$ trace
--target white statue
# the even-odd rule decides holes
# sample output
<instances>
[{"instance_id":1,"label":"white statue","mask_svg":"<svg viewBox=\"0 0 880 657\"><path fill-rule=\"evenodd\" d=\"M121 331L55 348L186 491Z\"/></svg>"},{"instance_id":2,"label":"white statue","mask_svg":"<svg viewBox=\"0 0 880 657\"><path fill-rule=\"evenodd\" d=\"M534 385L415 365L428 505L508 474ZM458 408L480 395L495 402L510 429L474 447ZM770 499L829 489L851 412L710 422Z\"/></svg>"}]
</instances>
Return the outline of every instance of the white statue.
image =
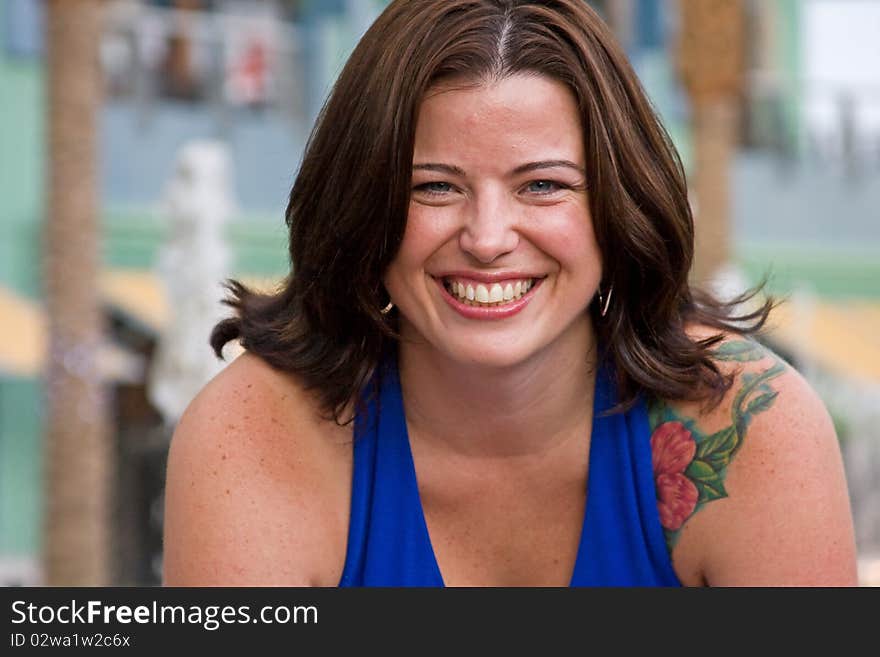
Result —
<instances>
[{"instance_id":1,"label":"white statue","mask_svg":"<svg viewBox=\"0 0 880 657\"><path fill-rule=\"evenodd\" d=\"M163 200L169 223L166 241L160 252L157 268L169 310L169 322L160 338L149 376L148 386L150 399L169 424L175 424L192 398L225 364L214 356L208 342L211 329L226 313L221 303L224 293L221 284L229 274L229 252L223 238L223 228L233 211L231 159L225 144L211 141L195 141L187 144L179 151L175 172Z\"/></svg>"}]
</instances>

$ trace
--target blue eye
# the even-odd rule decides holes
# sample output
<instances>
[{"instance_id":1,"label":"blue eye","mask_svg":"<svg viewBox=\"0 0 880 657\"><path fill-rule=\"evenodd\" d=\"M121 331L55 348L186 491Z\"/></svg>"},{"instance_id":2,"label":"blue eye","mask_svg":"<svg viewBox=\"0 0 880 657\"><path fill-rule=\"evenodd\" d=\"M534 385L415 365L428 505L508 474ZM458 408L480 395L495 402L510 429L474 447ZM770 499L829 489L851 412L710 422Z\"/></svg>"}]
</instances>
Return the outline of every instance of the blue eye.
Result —
<instances>
[{"instance_id":1,"label":"blue eye","mask_svg":"<svg viewBox=\"0 0 880 657\"><path fill-rule=\"evenodd\" d=\"M532 193L539 194L548 194L559 190L561 187L558 183L547 180L535 180L527 184L527 190Z\"/></svg>"},{"instance_id":2,"label":"blue eye","mask_svg":"<svg viewBox=\"0 0 880 657\"><path fill-rule=\"evenodd\" d=\"M418 185L414 188L414 191L421 192L431 195L442 195L452 191L452 184L445 182L435 181L433 182L429 182Z\"/></svg>"}]
</instances>

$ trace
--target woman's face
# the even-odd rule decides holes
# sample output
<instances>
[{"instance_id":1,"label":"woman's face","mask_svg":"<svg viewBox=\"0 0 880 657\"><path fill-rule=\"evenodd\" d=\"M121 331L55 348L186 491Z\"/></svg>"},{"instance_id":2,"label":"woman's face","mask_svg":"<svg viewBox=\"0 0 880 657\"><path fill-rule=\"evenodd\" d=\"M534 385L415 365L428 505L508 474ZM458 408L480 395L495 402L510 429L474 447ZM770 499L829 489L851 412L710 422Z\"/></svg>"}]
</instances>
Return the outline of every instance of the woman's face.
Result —
<instances>
[{"instance_id":1,"label":"woman's face","mask_svg":"<svg viewBox=\"0 0 880 657\"><path fill-rule=\"evenodd\" d=\"M586 309L600 282L602 265L589 213L582 129L573 93L561 83L538 75L516 75L497 82L469 86L446 84L430 90L421 106L416 129L411 196L406 229L400 250L386 272L384 284L400 313L401 335L458 362L504 367L514 365L556 349L585 349L593 331Z\"/></svg>"}]
</instances>

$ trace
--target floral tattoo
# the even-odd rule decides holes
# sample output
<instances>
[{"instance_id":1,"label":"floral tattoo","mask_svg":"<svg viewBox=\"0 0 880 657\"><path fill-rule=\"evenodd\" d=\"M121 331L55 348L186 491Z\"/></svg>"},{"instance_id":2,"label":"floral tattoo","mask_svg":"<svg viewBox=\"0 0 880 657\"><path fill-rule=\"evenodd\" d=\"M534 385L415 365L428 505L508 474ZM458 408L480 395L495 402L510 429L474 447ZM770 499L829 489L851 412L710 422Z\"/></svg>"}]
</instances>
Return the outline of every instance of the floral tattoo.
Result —
<instances>
[{"instance_id":1,"label":"floral tattoo","mask_svg":"<svg viewBox=\"0 0 880 657\"><path fill-rule=\"evenodd\" d=\"M767 382L785 372L785 365L777 359L775 364L760 373L744 373L741 378L741 387L734 397L731 412L732 424L710 435L701 431L694 420L680 415L667 404L655 402L650 409L652 461L660 519L669 551L676 545L683 524L705 504L728 496L724 486L728 465L741 446L748 427L754 416L771 408L778 394ZM740 340L726 343L712 353L716 360L725 361L752 362L765 357L770 353L755 342Z\"/></svg>"}]
</instances>

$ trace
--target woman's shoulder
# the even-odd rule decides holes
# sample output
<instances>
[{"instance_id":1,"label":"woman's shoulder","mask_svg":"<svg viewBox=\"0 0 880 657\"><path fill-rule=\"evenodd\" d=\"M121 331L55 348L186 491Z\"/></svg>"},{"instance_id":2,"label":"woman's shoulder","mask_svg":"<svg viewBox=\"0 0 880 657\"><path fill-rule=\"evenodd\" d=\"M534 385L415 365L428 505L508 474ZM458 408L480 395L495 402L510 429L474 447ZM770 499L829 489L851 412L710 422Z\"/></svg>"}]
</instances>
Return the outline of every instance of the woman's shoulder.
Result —
<instances>
[{"instance_id":1,"label":"woman's shoulder","mask_svg":"<svg viewBox=\"0 0 880 657\"><path fill-rule=\"evenodd\" d=\"M244 351L209 381L189 405L179 424L179 428L184 428L189 424L206 421L217 422L222 417L238 416L247 422L230 422L225 425L227 429L245 428L261 423L265 429L283 422L295 421L298 428L302 430L292 437L306 438L316 433L334 433L333 427L341 430L335 433L350 432L350 428L345 430L326 416L315 393L309 390L295 374L278 370L257 355Z\"/></svg>"},{"instance_id":2,"label":"woman's shoulder","mask_svg":"<svg viewBox=\"0 0 880 657\"><path fill-rule=\"evenodd\" d=\"M792 367L756 340L728 333L713 349L713 360L721 372L733 382L718 404L658 400L650 405L651 444L660 518L676 570L684 582L721 585L838 584L855 583L855 546L843 465L835 431L826 407L805 379ZM705 327L694 327L691 337L706 338L718 332Z\"/></svg>"},{"instance_id":3,"label":"woman's shoulder","mask_svg":"<svg viewBox=\"0 0 880 657\"><path fill-rule=\"evenodd\" d=\"M338 565L342 565L347 527L351 463L351 426L342 427L323 417L317 399L294 377L275 370L258 357L245 352L220 372L190 403L172 437L167 467L164 582L174 585L331 584L337 565L331 557L343 549Z\"/></svg>"}]
</instances>

